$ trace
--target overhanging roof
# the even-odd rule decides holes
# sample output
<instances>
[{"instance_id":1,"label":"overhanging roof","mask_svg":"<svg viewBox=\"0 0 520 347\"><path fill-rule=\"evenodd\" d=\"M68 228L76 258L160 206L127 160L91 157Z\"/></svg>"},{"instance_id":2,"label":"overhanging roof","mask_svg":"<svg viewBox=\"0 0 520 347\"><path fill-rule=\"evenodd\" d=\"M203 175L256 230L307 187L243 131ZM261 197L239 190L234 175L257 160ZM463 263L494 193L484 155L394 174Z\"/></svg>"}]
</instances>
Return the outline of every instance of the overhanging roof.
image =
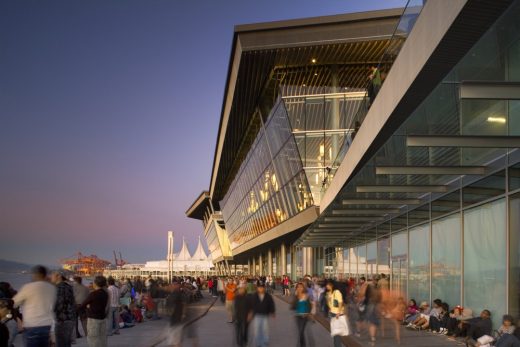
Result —
<instances>
[{"instance_id":1,"label":"overhanging roof","mask_svg":"<svg viewBox=\"0 0 520 347\"><path fill-rule=\"evenodd\" d=\"M340 85L352 87L364 87L366 80L366 65L378 62L389 44L389 40L402 13L402 9L385 10L257 24L241 25L235 28L215 152L210 189L210 194L214 202L220 201L226 192L229 181L237 167L236 158L243 141L259 98L268 81L274 77L273 72L278 68L286 68L297 69L331 65L337 65L341 67L340 75L349 80L340 81ZM301 81L295 79L290 84L300 85ZM314 66L310 63L313 57L317 61Z\"/></svg>"},{"instance_id":2,"label":"overhanging roof","mask_svg":"<svg viewBox=\"0 0 520 347\"><path fill-rule=\"evenodd\" d=\"M186 212L186 217L202 220L204 219L204 215L207 209L210 205L210 197L209 192L205 191L203 191L188 209Z\"/></svg>"}]
</instances>

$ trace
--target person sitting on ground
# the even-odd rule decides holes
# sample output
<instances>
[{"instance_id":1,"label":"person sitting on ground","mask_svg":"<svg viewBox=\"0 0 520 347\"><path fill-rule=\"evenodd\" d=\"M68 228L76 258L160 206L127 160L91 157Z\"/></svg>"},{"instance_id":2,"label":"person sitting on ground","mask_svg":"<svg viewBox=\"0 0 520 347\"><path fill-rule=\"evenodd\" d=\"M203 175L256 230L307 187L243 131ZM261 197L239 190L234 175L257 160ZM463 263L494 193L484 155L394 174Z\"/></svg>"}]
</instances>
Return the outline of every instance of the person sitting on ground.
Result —
<instances>
[{"instance_id":1,"label":"person sitting on ground","mask_svg":"<svg viewBox=\"0 0 520 347\"><path fill-rule=\"evenodd\" d=\"M119 324L121 328L126 328L133 327L135 324L135 320L133 315L127 305L124 305L120 307L119 317L120 315L120 324Z\"/></svg>"},{"instance_id":2,"label":"person sitting on ground","mask_svg":"<svg viewBox=\"0 0 520 347\"><path fill-rule=\"evenodd\" d=\"M408 323L406 328L413 328L413 324L419 317L420 319L421 314L429 315L429 314L431 310L428 303L424 301L420 304L418 311L414 314L405 319L405 323Z\"/></svg>"},{"instance_id":3,"label":"person sitting on ground","mask_svg":"<svg viewBox=\"0 0 520 347\"><path fill-rule=\"evenodd\" d=\"M134 320L136 323L140 323L143 322L143 317L141 309L134 303L132 303L129 308L131 313L132 313Z\"/></svg>"},{"instance_id":4,"label":"person sitting on ground","mask_svg":"<svg viewBox=\"0 0 520 347\"><path fill-rule=\"evenodd\" d=\"M481 312L480 317L473 318L462 322L462 336L466 336L466 341L468 345L476 345L476 341L481 337L485 335L491 335L492 329L491 313L489 310L485 309Z\"/></svg>"},{"instance_id":5,"label":"person sitting on ground","mask_svg":"<svg viewBox=\"0 0 520 347\"><path fill-rule=\"evenodd\" d=\"M441 306L441 313L439 317L430 317L430 329L435 333L447 334L448 332L447 326L449 318L449 306L447 303L443 303L439 306Z\"/></svg>"},{"instance_id":6,"label":"person sitting on ground","mask_svg":"<svg viewBox=\"0 0 520 347\"><path fill-rule=\"evenodd\" d=\"M417 329L418 330L425 330L429 328L430 317L434 317L438 319L439 319L441 314L442 310L441 306L442 302L440 299L435 299L433 302L433 307L430 312L429 314L421 313L420 317L416 319L413 323L413 328Z\"/></svg>"},{"instance_id":7,"label":"person sitting on ground","mask_svg":"<svg viewBox=\"0 0 520 347\"><path fill-rule=\"evenodd\" d=\"M403 322L405 322L407 318L412 317L410 316L416 315L419 311L419 307L418 307L415 299L410 299L405 313L404 320Z\"/></svg>"},{"instance_id":8,"label":"person sitting on ground","mask_svg":"<svg viewBox=\"0 0 520 347\"><path fill-rule=\"evenodd\" d=\"M495 347L520 347L520 331L519 324L517 324L517 326L512 334L510 333L504 333L498 337L496 342L495 343ZM506 316L504 316L503 321L504 322L503 326L510 323L506 323ZM506 329L501 329L504 331L511 331L511 329L506 327ZM507 318L508 319L513 318L509 314ZM510 324L514 323L512 320Z\"/></svg>"}]
</instances>

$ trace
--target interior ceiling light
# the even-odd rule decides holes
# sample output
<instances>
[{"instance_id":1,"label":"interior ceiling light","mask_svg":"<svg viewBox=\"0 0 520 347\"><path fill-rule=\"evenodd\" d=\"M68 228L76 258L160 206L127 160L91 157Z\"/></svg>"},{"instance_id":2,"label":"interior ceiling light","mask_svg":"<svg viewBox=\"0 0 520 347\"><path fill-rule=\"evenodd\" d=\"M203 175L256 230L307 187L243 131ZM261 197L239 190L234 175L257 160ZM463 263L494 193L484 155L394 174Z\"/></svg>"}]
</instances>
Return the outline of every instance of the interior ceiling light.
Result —
<instances>
[{"instance_id":1,"label":"interior ceiling light","mask_svg":"<svg viewBox=\"0 0 520 347\"><path fill-rule=\"evenodd\" d=\"M317 61L317 59L316 58L312 58L311 61L314 65Z\"/></svg>"},{"instance_id":2,"label":"interior ceiling light","mask_svg":"<svg viewBox=\"0 0 520 347\"><path fill-rule=\"evenodd\" d=\"M497 123L504 124L506 123L506 119L505 117L501 117L491 116L487 118L488 123L489 122L492 122Z\"/></svg>"}]
</instances>

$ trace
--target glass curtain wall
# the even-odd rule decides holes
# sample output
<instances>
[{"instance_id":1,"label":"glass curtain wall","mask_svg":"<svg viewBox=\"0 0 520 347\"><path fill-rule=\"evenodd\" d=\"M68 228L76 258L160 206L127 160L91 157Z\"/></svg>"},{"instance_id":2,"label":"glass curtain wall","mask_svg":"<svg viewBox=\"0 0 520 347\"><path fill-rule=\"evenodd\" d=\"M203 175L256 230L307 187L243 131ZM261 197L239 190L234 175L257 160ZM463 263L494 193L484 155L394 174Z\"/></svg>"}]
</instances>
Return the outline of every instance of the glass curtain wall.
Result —
<instances>
[{"instance_id":1,"label":"glass curtain wall","mask_svg":"<svg viewBox=\"0 0 520 347\"><path fill-rule=\"evenodd\" d=\"M501 317L506 311L506 207L505 198L464 211L464 307L470 307L477 314L484 309L490 309L495 327L500 326ZM491 302L493 307L488 307Z\"/></svg>"},{"instance_id":2,"label":"glass curtain wall","mask_svg":"<svg viewBox=\"0 0 520 347\"><path fill-rule=\"evenodd\" d=\"M407 297L408 262L408 232L402 232L397 234L392 235L391 240L391 288L401 293L403 297Z\"/></svg>"},{"instance_id":3,"label":"glass curtain wall","mask_svg":"<svg viewBox=\"0 0 520 347\"><path fill-rule=\"evenodd\" d=\"M378 273L377 266L377 243L378 242L374 241L367 244L367 274L370 279Z\"/></svg>"},{"instance_id":4,"label":"glass curtain wall","mask_svg":"<svg viewBox=\"0 0 520 347\"><path fill-rule=\"evenodd\" d=\"M265 127L261 127L251 148L228 192L220 204L231 244L233 249L258 236L309 207L313 205L312 198L287 116L283 103L279 103L272 111L265 123ZM262 117L257 112L256 117Z\"/></svg>"},{"instance_id":5,"label":"glass curtain wall","mask_svg":"<svg viewBox=\"0 0 520 347\"><path fill-rule=\"evenodd\" d=\"M518 193L510 197L509 210L509 217L510 239L509 245L510 249L509 288L509 313L516 317L520 316L520 195Z\"/></svg>"},{"instance_id":6,"label":"glass curtain wall","mask_svg":"<svg viewBox=\"0 0 520 347\"><path fill-rule=\"evenodd\" d=\"M430 301L430 224L429 223L409 229L409 271L408 294L409 298L414 298L417 302Z\"/></svg>"},{"instance_id":7,"label":"glass curtain wall","mask_svg":"<svg viewBox=\"0 0 520 347\"><path fill-rule=\"evenodd\" d=\"M432 225L432 299L439 298L448 303L452 307L461 303L461 262L462 258L461 247L461 217L460 213L456 213L438 220L433 220Z\"/></svg>"}]
</instances>

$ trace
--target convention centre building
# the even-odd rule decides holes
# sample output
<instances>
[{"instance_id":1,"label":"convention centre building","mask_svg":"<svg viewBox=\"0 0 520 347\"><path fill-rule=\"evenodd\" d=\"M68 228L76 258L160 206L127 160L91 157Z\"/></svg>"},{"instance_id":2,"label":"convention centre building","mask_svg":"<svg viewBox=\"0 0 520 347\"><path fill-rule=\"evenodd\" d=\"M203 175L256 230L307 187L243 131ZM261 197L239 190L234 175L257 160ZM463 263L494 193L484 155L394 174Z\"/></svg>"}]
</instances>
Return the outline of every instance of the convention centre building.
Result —
<instances>
[{"instance_id":1,"label":"convention centre building","mask_svg":"<svg viewBox=\"0 0 520 347\"><path fill-rule=\"evenodd\" d=\"M202 220L209 250L217 271L223 274L239 272L297 278L312 274L341 278L389 274L391 287L420 302L440 298L453 305L461 304L478 312L486 306L498 320L504 312L520 316L520 89L520 0L410 0L405 8L245 25L235 27L209 186L187 210L188 217Z\"/></svg>"}]
</instances>

